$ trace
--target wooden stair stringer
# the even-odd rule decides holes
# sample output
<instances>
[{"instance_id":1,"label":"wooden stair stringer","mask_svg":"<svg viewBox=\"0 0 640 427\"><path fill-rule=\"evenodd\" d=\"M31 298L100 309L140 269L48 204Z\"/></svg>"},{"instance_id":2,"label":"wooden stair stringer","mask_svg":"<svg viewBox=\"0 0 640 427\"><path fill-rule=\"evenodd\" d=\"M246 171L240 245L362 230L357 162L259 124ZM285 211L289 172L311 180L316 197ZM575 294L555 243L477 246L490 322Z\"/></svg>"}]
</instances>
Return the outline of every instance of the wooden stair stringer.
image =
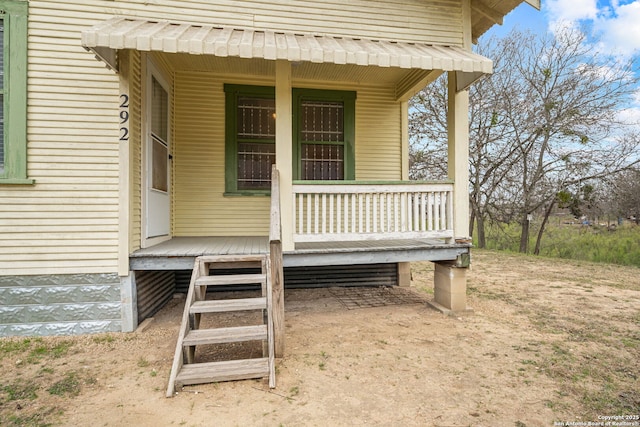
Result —
<instances>
[{"instance_id":1,"label":"wooden stair stringer","mask_svg":"<svg viewBox=\"0 0 640 427\"><path fill-rule=\"evenodd\" d=\"M183 353L183 341L189 326L189 309L195 299L195 287L192 285L200 274L200 264L198 259L196 259L194 263L190 284L185 302L185 306L182 317L178 336L168 385L166 393L166 397L172 397L175 390L175 384L177 375L181 370L184 364Z\"/></svg>"}]
</instances>

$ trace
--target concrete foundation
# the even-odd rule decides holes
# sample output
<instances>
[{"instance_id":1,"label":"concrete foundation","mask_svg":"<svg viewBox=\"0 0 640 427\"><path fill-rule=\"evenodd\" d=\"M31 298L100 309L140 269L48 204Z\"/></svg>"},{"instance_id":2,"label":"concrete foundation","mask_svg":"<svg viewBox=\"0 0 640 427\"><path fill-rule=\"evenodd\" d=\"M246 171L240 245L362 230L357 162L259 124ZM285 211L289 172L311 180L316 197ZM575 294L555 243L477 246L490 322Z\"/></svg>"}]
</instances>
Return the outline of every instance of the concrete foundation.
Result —
<instances>
[{"instance_id":1,"label":"concrete foundation","mask_svg":"<svg viewBox=\"0 0 640 427\"><path fill-rule=\"evenodd\" d=\"M453 314L463 313L469 311L467 305L466 288L467 274L468 268L464 268L456 267L455 262L436 262L434 276L434 302L433 306L441 311Z\"/></svg>"},{"instance_id":2,"label":"concrete foundation","mask_svg":"<svg viewBox=\"0 0 640 427\"><path fill-rule=\"evenodd\" d=\"M410 269L411 263L409 262L401 262L397 264L397 280L398 286L403 287L409 287L411 284L411 267Z\"/></svg>"},{"instance_id":3,"label":"concrete foundation","mask_svg":"<svg viewBox=\"0 0 640 427\"><path fill-rule=\"evenodd\" d=\"M56 275L0 276L0 336L25 336L68 335L110 332L118 332L123 329L121 284L118 276L114 274L78 274Z\"/></svg>"}]
</instances>

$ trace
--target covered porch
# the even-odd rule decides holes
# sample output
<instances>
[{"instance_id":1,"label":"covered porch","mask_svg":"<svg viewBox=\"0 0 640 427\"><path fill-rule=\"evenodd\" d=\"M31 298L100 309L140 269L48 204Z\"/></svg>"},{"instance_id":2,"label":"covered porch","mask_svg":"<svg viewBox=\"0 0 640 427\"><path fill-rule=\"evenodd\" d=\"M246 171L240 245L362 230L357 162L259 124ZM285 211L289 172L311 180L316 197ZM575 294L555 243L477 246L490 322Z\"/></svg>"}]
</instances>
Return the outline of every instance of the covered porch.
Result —
<instances>
[{"instance_id":1,"label":"covered porch","mask_svg":"<svg viewBox=\"0 0 640 427\"><path fill-rule=\"evenodd\" d=\"M436 300L446 309L457 311L466 309L464 273L469 262L468 219L468 86L492 68L491 61L468 50L469 40L459 46L437 46L426 44L215 27L114 17L83 32L83 45L120 74L121 103L119 265L125 288L135 292L136 272L192 269L194 258L204 255L268 254L279 278L274 280L274 289L284 289L282 269L331 265L398 264L406 275L410 261L429 260L443 266L436 282ZM449 171L446 182L409 182L408 101L416 92L446 72L448 77ZM326 117L339 117L328 124Z\"/></svg>"}]
</instances>

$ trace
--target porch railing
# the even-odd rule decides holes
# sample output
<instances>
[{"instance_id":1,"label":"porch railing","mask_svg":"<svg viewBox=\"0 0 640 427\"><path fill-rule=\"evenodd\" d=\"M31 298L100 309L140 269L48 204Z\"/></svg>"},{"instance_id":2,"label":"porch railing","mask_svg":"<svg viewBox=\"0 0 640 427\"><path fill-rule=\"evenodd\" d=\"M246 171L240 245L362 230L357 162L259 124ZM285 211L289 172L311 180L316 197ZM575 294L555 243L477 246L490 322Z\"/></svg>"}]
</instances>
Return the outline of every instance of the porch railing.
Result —
<instances>
[{"instance_id":1,"label":"porch railing","mask_svg":"<svg viewBox=\"0 0 640 427\"><path fill-rule=\"evenodd\" d=\"M352 182L324 184L294 183L293 188L294 222L294 242L356 241L363 240L433 238L453 239L453 183L412 183L406 182L390 183Z\"/></svg>"}]
</instances>

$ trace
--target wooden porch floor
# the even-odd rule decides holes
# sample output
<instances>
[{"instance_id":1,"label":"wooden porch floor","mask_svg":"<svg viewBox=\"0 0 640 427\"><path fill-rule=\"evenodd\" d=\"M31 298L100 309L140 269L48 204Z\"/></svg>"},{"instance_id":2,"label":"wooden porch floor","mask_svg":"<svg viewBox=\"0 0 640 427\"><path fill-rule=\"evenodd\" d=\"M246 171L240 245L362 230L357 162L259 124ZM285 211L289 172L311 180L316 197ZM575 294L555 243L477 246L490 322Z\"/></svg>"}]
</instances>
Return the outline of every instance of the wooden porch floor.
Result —
<instances>
[{"instance_id":1,"label":"wooden porch floor","mask_svg":"<svg viewBox=\"0 0 640 427\"><path fill-rule=\"evenodd\" d=\"M469 252L470 244L448 244L436 239L412 239L410 240L388 240L345 242L297 243L294 251L284 252L283 257L284 267L298 267L324 265L340 265L426 261L436 261L455 260L458 255ZM195 257L204 255L251 254L266 254L269 250L268 236L247 236L243 237L176 237L151 247L138 250L130 255L130 270L187 270L192 269Z\"/></svg>"}]
</instances>

